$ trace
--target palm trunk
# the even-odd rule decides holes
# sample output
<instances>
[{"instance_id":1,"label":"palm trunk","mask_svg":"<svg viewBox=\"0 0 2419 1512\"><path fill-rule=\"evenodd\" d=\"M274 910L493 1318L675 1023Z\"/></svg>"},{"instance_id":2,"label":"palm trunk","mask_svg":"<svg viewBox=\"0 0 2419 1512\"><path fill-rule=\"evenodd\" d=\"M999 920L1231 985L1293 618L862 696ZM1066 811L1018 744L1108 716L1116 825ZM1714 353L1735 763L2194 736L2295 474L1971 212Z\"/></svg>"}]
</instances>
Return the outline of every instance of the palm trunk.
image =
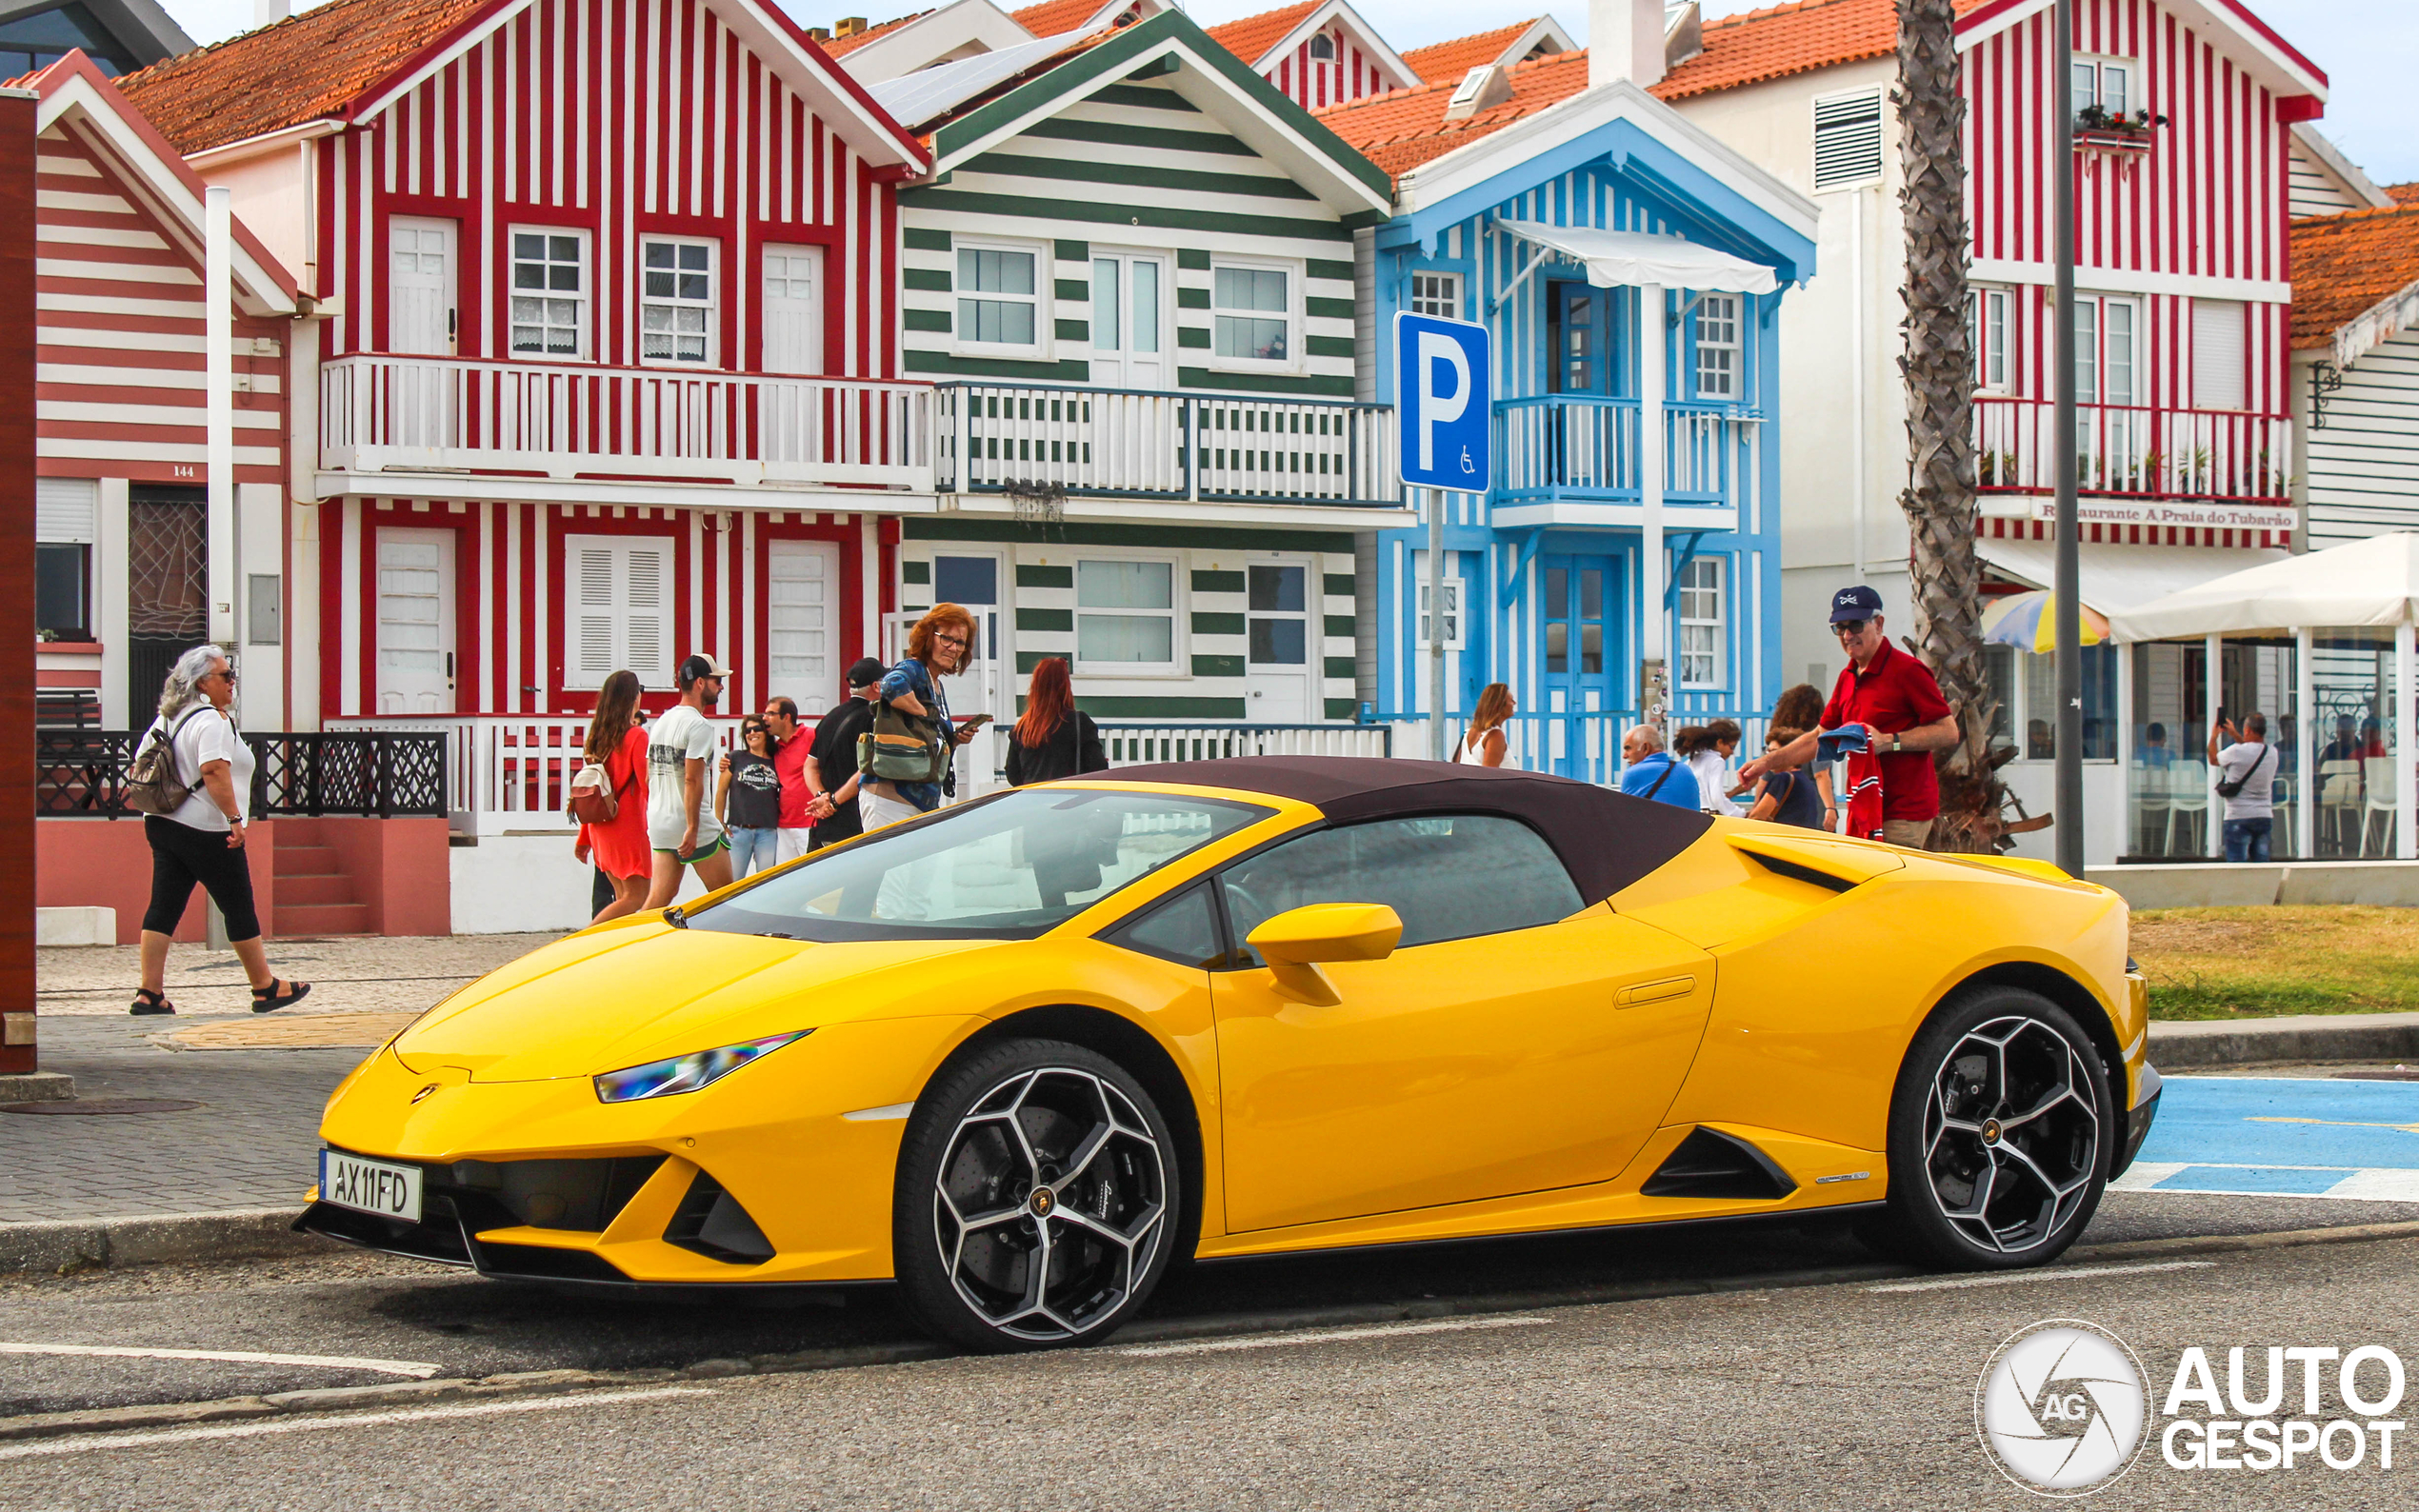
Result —
<instances>
[{"instance_id":1,"label":"palm trunk","mask_svg":"<svg viewBox=\"0 0 2419 1512\"><path fill-rule=\"evenodd\" d=\"M1910 474L1900 505L1909 520L1914 652L1932 672L1960 724L1963 743L1936 756L1941 807L1931 846L1945 851L1991 852L1999 847L2003 794L1989 760L1988 734L1994 715L1982 651L1971 411L1972 360L1967 321L1969 229L1964 206L1963 129L1966 109L1960 90L1952 0L1897 0L1899 73L1896 92L1904 184L1900 192L1907 249L1905 349L1900 363L1908 399Z\"/></svg>"}]
</instances>

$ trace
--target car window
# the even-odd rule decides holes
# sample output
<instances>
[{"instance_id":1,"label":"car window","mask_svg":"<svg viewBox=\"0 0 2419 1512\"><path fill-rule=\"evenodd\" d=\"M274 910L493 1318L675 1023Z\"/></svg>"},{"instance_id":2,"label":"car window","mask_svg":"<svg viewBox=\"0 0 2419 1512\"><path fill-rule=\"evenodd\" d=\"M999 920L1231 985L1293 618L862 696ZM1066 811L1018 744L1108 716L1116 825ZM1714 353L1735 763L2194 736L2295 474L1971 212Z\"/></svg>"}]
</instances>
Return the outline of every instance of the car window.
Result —
<instances>
[{"instance_id":1,"label":"car window","mask_svg":"<svg viewBox=\"0 0 2419 1512\"><path fill-rule=\"evenodd\" d=\"M1195 885L1155 906L1150 912L1102 936L1114 945L1190 966L1206 967L1223 965L1225 951L1208 885Z\"/></svg>"},{"instance_id":2,"label":"car window","mask_svg":"<svg viewBox=\"0 0 2419 1512\"><path fill-rule=\"evenodd\" d=\"M1264 806L1164 793L1048 786L1018 790L870 835L770 874L719 903L686 915L690 927L817 941L1033 937L1172 860L1273 813Z\"/></svg>"},{"instance_id":3,"label":"car window","mask_svg":"<svg viewBox=\"0 0 2419 1512\"><path fill-rule=\"evenodd\" d=\"M1309 904L1342 902L1385 904L1403 919L1402 947L1532 927L1569 917L1585 905L1569 873L1541 836L1518 821L1491 815L1441 815L1381 821L1312 832L1240 861L1221 873L1229 919L1238 947L1254 927L1276 914Z\"/></svg>"}]
</instances>

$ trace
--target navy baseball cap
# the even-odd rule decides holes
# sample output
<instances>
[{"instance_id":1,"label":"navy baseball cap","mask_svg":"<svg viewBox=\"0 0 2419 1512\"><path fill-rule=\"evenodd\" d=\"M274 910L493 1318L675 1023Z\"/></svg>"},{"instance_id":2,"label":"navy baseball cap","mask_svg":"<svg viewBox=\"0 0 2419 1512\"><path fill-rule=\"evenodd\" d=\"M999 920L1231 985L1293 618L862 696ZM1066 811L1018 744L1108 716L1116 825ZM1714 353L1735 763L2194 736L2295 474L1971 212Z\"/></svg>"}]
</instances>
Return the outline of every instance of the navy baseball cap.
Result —
<instances>
[{"instance_id":1,"label":"navy baseball cap","mask_svg":"<svg viewBox=\"0 0 2419 1512\"><path fill-rule=\"evenodd\" d=\"M882 663L870 657L860 659L850 666L846 674L849 685L852 687L870 686L882 681L888 669Z\"/></svg>"},{"instance_id":2,"label":"navy baseball cap","mask_svg":"<svg viewBox=\"0 0 2419 1512\"><path fill-rule=\"evenodd\" d=\"M691 654L679 665L676 675L679 687L685 690L702 678L728 678L731 669L722 665L717 659L704 654Z\"/></svg>"},{"instance_id":3,"label":"navy baseball cap","mask_svg":"<svg viewBox=\"0 0 2419 1512\"><path fill-rule=\"evenodd\" d=\"M1839 590L1832 598L1829 622L1835 624L1854 620L1870 620L1883 614L1883 605L1880 595L1870 587L1860 585Z\"/></svg>"}]
</instances>

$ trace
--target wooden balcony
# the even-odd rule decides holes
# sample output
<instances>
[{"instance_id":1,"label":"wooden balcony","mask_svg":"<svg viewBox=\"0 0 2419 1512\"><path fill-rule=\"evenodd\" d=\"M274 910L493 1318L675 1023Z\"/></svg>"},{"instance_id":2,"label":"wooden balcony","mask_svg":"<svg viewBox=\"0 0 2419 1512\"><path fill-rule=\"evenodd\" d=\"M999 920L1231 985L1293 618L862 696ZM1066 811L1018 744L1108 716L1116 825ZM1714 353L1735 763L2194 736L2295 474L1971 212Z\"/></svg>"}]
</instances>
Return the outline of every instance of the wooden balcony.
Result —
<instances>
[{"instance_id":1,"label":"wooden balcony","mask_svg":"<svg viewBox=\"0 0 2419 1512\"><path fill-rule=\"evenodd\" d=\"M1589 395L1553 394L1501 400L1496 403L1498 497L1507 502L1557 500L1637 504L1642 500L1641 420L1639 401ZM1735 506L1744 445L1753 438L1761 417L1730 405L1674 401L1664 405L1664 504L1678 508Z\"/></svg>"},{"instance_id":2,"label":"wooden balcony","mask_svg":"<svg viewBox=\"0 0 2419 1512\"><path fill-rule=\"evenodd\" d=\"M322 468L340 473L463 473L508 477L750 486L822 486L930 490L931 390L928 385L546 363L523 364L421 356L359 355L334 359L322 366L320 424Z\"/></svg>"},{"instance_id":3,"label":"wooden balcony","mask_svg":"<svg viewBox=\"0 0 2419 1512\"><path fill-rule=\"evenodd\" d=\"M2182 410L2100 405L2077 406L2077 486L2085 493L2158 500L2223 500L2281 507L2289 506L2290 426L2288 418L2233 411ZM1984 493L2049 493L2056 487L2055 406L2050 401L1981 395L1973 401L1977 485Z\"/></svg>"},{"instance_id":4,"label":"wooden balcony","mask_svg":"<svg viewBox=\"0 0 2419 1512\"><path fill-rule=\"evenodd\" d=\"M1168 391L965 383L937 386L937 486L944 492L1061 495L1075 497L1393 507L1401 500L1391 406L1249 396L1210 396Z\"/></svg>"}]
</instances>

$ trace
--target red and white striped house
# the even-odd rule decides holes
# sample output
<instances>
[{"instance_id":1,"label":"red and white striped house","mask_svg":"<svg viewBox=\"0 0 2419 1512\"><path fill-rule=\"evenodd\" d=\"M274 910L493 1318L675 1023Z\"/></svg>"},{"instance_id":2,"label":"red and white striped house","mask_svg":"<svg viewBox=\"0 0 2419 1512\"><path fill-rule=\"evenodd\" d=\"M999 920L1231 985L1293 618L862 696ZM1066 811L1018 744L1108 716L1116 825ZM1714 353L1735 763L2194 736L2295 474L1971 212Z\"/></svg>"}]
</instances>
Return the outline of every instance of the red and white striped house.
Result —
<instances>
[{"instance_id":1,"label":"red and white striped house","mask_svg":"<svg viewBox=\"0 0 2419 1512\"><path fill-rule=\"evenodd\" d=\"M897 184L925 155L775 7L755 0L337 0L301 15L128 77L121 86L301 278L307 317L293 332L293 728L376 718L453 721L583 714L606 673L630 666L662 703L678 656L700 649L734 662L733 709L786 692L811 710L836 700L846 661L879 646L883 561L901 511L931 508L929 401L922 386L897 384ZM466 750L465 781L496 780L493 752Z\"/></svg>"},{"instance_id":2,"label":"red and white striped house","mask_svg":"<svg viewBox=\"0 0 2419 1512\"><path fill-rule=\"evenodd\" d=\"M1384 91L1414 86L1424 81L1347 0L1303 0L1295 4L1207 29L1210 35L1306 109L1321 109Z\"/></svg>"}]
</instances>

